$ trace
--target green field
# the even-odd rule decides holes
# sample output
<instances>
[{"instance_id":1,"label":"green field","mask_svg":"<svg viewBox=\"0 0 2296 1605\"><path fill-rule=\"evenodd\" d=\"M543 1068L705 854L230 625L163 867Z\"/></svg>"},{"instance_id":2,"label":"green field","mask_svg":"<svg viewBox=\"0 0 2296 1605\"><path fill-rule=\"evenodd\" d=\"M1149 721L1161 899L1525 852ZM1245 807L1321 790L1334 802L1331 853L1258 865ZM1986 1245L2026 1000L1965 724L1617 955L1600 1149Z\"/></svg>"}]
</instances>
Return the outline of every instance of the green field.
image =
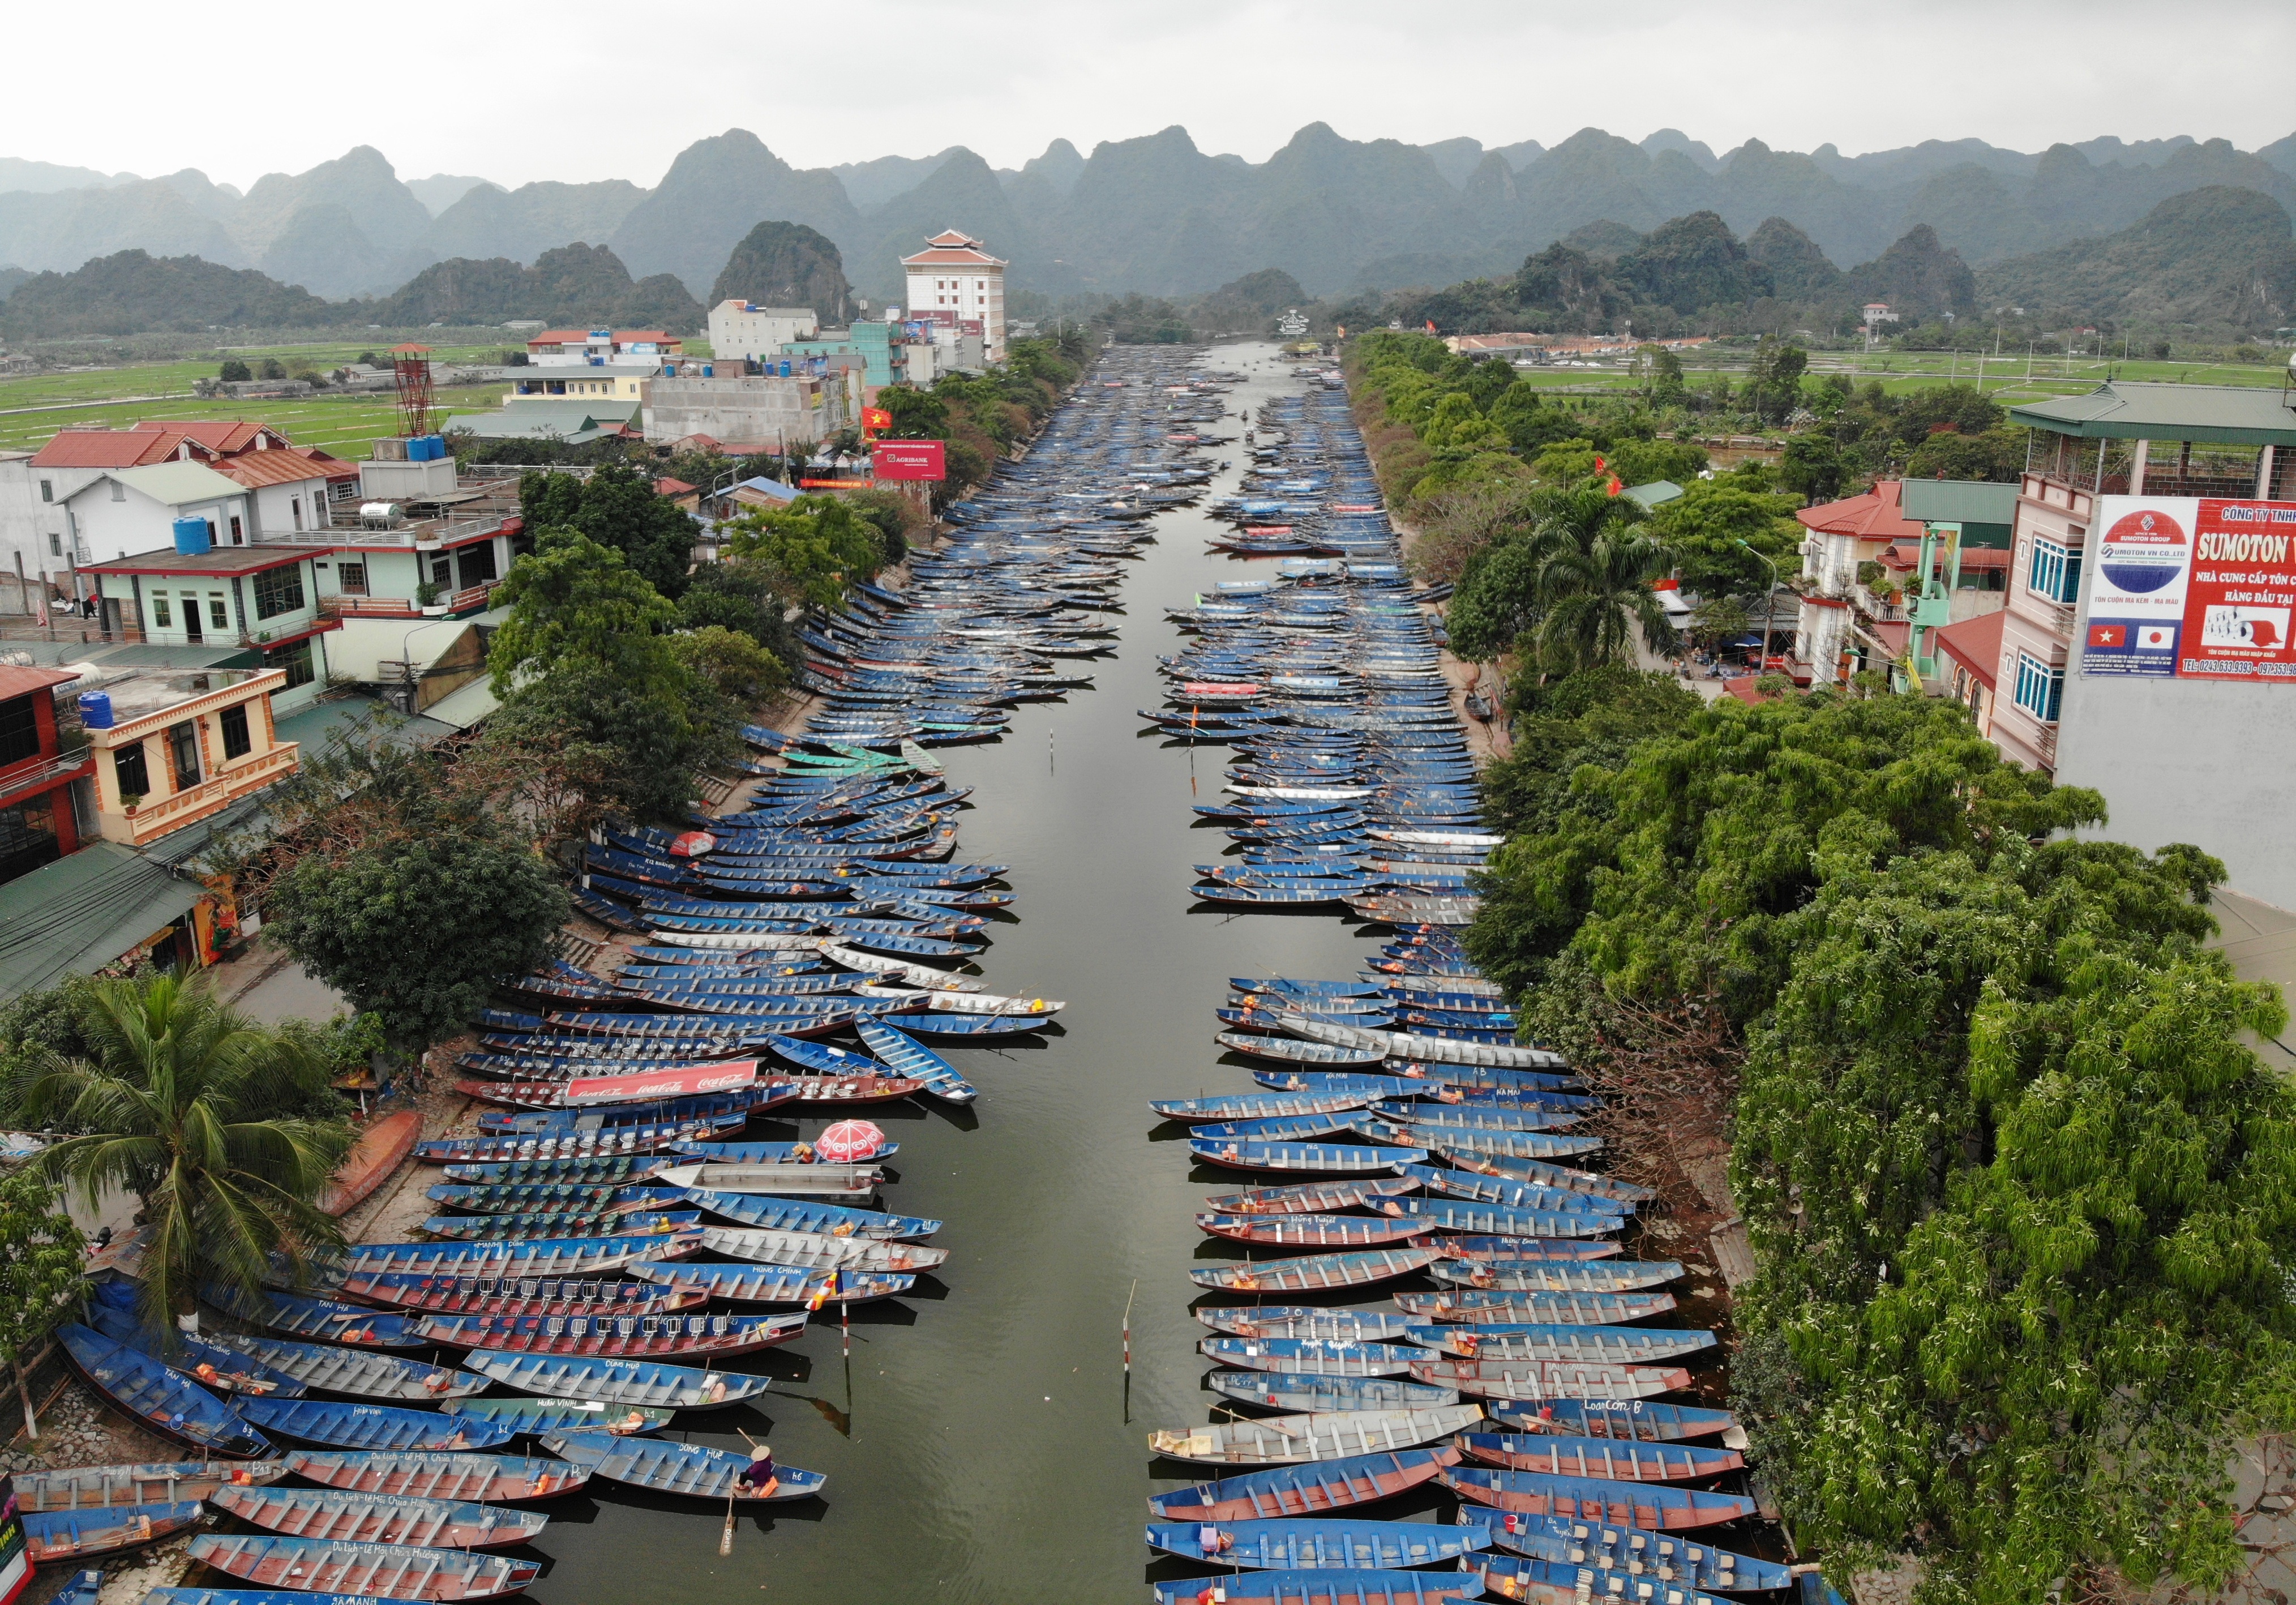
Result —
<instances>
[{"instance_id":1,"label":"green field","mask_svg":"<svg viewBox=\"0 0 2296 1605\"><path fill-rule=\"evenodd\" d=\"M0 449L35 449L68 424L123 427L143 419L259 419L283 430L296 444L319 446L346 456L365 457L367 440L398 433L396 408L390 392L312 396L298 399L242 401L197 398L191 393L194 380L216 376L221 357L125 364L80 371L0 377ZM232 349L231 356L253 366L275 356L292 373L313 368L324 373L377 348L373 340ZM507 387L496 385L442 389L439 397L448 410L467 411L496 406ZM433 360L447 362L482 360L502 348L497 346L438 348Z\"/></svg>"}]
</instances>

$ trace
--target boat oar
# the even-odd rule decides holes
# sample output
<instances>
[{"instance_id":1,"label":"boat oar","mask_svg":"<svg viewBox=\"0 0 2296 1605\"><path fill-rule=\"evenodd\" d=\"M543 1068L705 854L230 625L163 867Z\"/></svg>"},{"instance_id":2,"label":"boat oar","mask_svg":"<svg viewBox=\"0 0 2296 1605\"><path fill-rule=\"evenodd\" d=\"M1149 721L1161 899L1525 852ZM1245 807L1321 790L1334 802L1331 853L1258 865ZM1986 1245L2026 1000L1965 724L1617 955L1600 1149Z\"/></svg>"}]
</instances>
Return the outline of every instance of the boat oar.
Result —
<instances>
[{"instance_id":1,"label":"boat oar","mask_svg":"<svg viewBox=\"0 0 2296 1605\"><path fill-rule=\"evenodd\" d=\"M718 1553L721 1558L730 1556L734 1540L735 1512L735 1496L734 1492L729 1491L726 1519L718 1546ZM738 1479L734 1486L738 1487Z\"/></svg>"}]
</instances>

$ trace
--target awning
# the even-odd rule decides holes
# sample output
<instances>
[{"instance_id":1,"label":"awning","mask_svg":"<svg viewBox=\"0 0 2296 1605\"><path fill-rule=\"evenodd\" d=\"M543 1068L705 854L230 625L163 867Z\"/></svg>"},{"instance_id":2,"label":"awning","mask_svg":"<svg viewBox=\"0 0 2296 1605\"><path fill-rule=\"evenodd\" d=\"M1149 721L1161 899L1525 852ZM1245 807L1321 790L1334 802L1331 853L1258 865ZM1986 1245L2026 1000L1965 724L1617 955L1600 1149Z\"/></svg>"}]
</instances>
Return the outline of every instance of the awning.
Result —
<instances>
[{"instance_id":1,"label":"awning","mask_svg":"<svg viewBox=\"0 0 2296 1605\"><path fill-rule=\"evenodd\" d=\"M452 726L457 730L467 730L480 723L498 708L499 701L493 692L489 677L482 674L479 678L447 695L422 710L425 718Z\"/></svg>"},{"instance_id":2,"label":"awning","mask_svg":"<svg viewBox=\"0 0 2296 1605\"><path fill-rule=\"evenodd\" d=\"M70 975L93 973L115 962L191 910L209 893L200 882L171 874L165 867L116 843L102 841L0 887L0 997L13 997L53 986Z\"/></svg>"}]
</instances>

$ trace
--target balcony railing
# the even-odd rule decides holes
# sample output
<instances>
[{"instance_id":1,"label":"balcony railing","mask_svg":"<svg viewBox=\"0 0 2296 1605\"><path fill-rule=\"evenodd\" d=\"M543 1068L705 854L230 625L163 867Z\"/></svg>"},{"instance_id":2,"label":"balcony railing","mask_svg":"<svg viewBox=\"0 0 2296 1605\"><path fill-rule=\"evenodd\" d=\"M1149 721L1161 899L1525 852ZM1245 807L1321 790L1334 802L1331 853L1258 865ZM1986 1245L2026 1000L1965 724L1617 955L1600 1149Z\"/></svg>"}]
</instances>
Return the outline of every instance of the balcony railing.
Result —
<instances>
[{"instance_id":1,"label":"balcony railing","mask_svg":"<svg viewBox=\"0 0 2296 1605\"><path fill-rule=\"evenodd\" d=\"M12 797L28 791L45 789L72 778L92 767L93 752L84 745L79 750L0 770L0 798Z\"/></svg>"},{"instance_id":2,"label":"balcony railing","mask_svg":"<svg viewBox=\"0 0 2296 1605\"><path fill-rule=\"evenodd\" d=\"M205 816L294 772L299 763L299 743L288 742L217 774L199 784L159 799L147 801L122 815L134 845L139 846Z\"/></svg>"}]
</instances>

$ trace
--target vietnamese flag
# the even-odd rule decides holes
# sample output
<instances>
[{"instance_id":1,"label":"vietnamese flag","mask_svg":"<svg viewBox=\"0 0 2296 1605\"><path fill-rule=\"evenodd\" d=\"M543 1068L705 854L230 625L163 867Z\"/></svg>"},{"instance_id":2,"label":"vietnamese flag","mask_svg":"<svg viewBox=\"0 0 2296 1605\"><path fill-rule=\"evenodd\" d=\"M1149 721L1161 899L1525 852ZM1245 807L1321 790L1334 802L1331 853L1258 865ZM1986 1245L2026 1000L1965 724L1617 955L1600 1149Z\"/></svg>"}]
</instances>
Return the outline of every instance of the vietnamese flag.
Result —
<instances>
[{"instance_id":1,"label":"vietnamese flag","mask_svg":"<svg viewBox=\"0 0 2296 1605\"><path fill-rule=\"evenodd\" d=\"M2128 643L2126 626L2120 624L2091 624L2088 631L2087 646L2093 649L2116 650L2125 648Z\"/></svg>"},{"instance_id":2,"label":"vietnamese flag","mask_svg":"<svg viewBox=\"0 0 2296 1605\"><path fill-rule=\"evenodd\" d=\"M1437 326L1431 318L1425 321L1425 331L1431 336L1437 332Z\"/></svg>"},{"instance_id":3,"label":"vietnamese flag","mask_svg":"<svg viewBox=\"0 0 2296 1605\"><path fill-rule=\"evenodd\" d=\"M1614 497L1621 494L1621 480L1614 475L1608 479L1606 488L1609 495Z\"/></svg>"}]
</instances>

